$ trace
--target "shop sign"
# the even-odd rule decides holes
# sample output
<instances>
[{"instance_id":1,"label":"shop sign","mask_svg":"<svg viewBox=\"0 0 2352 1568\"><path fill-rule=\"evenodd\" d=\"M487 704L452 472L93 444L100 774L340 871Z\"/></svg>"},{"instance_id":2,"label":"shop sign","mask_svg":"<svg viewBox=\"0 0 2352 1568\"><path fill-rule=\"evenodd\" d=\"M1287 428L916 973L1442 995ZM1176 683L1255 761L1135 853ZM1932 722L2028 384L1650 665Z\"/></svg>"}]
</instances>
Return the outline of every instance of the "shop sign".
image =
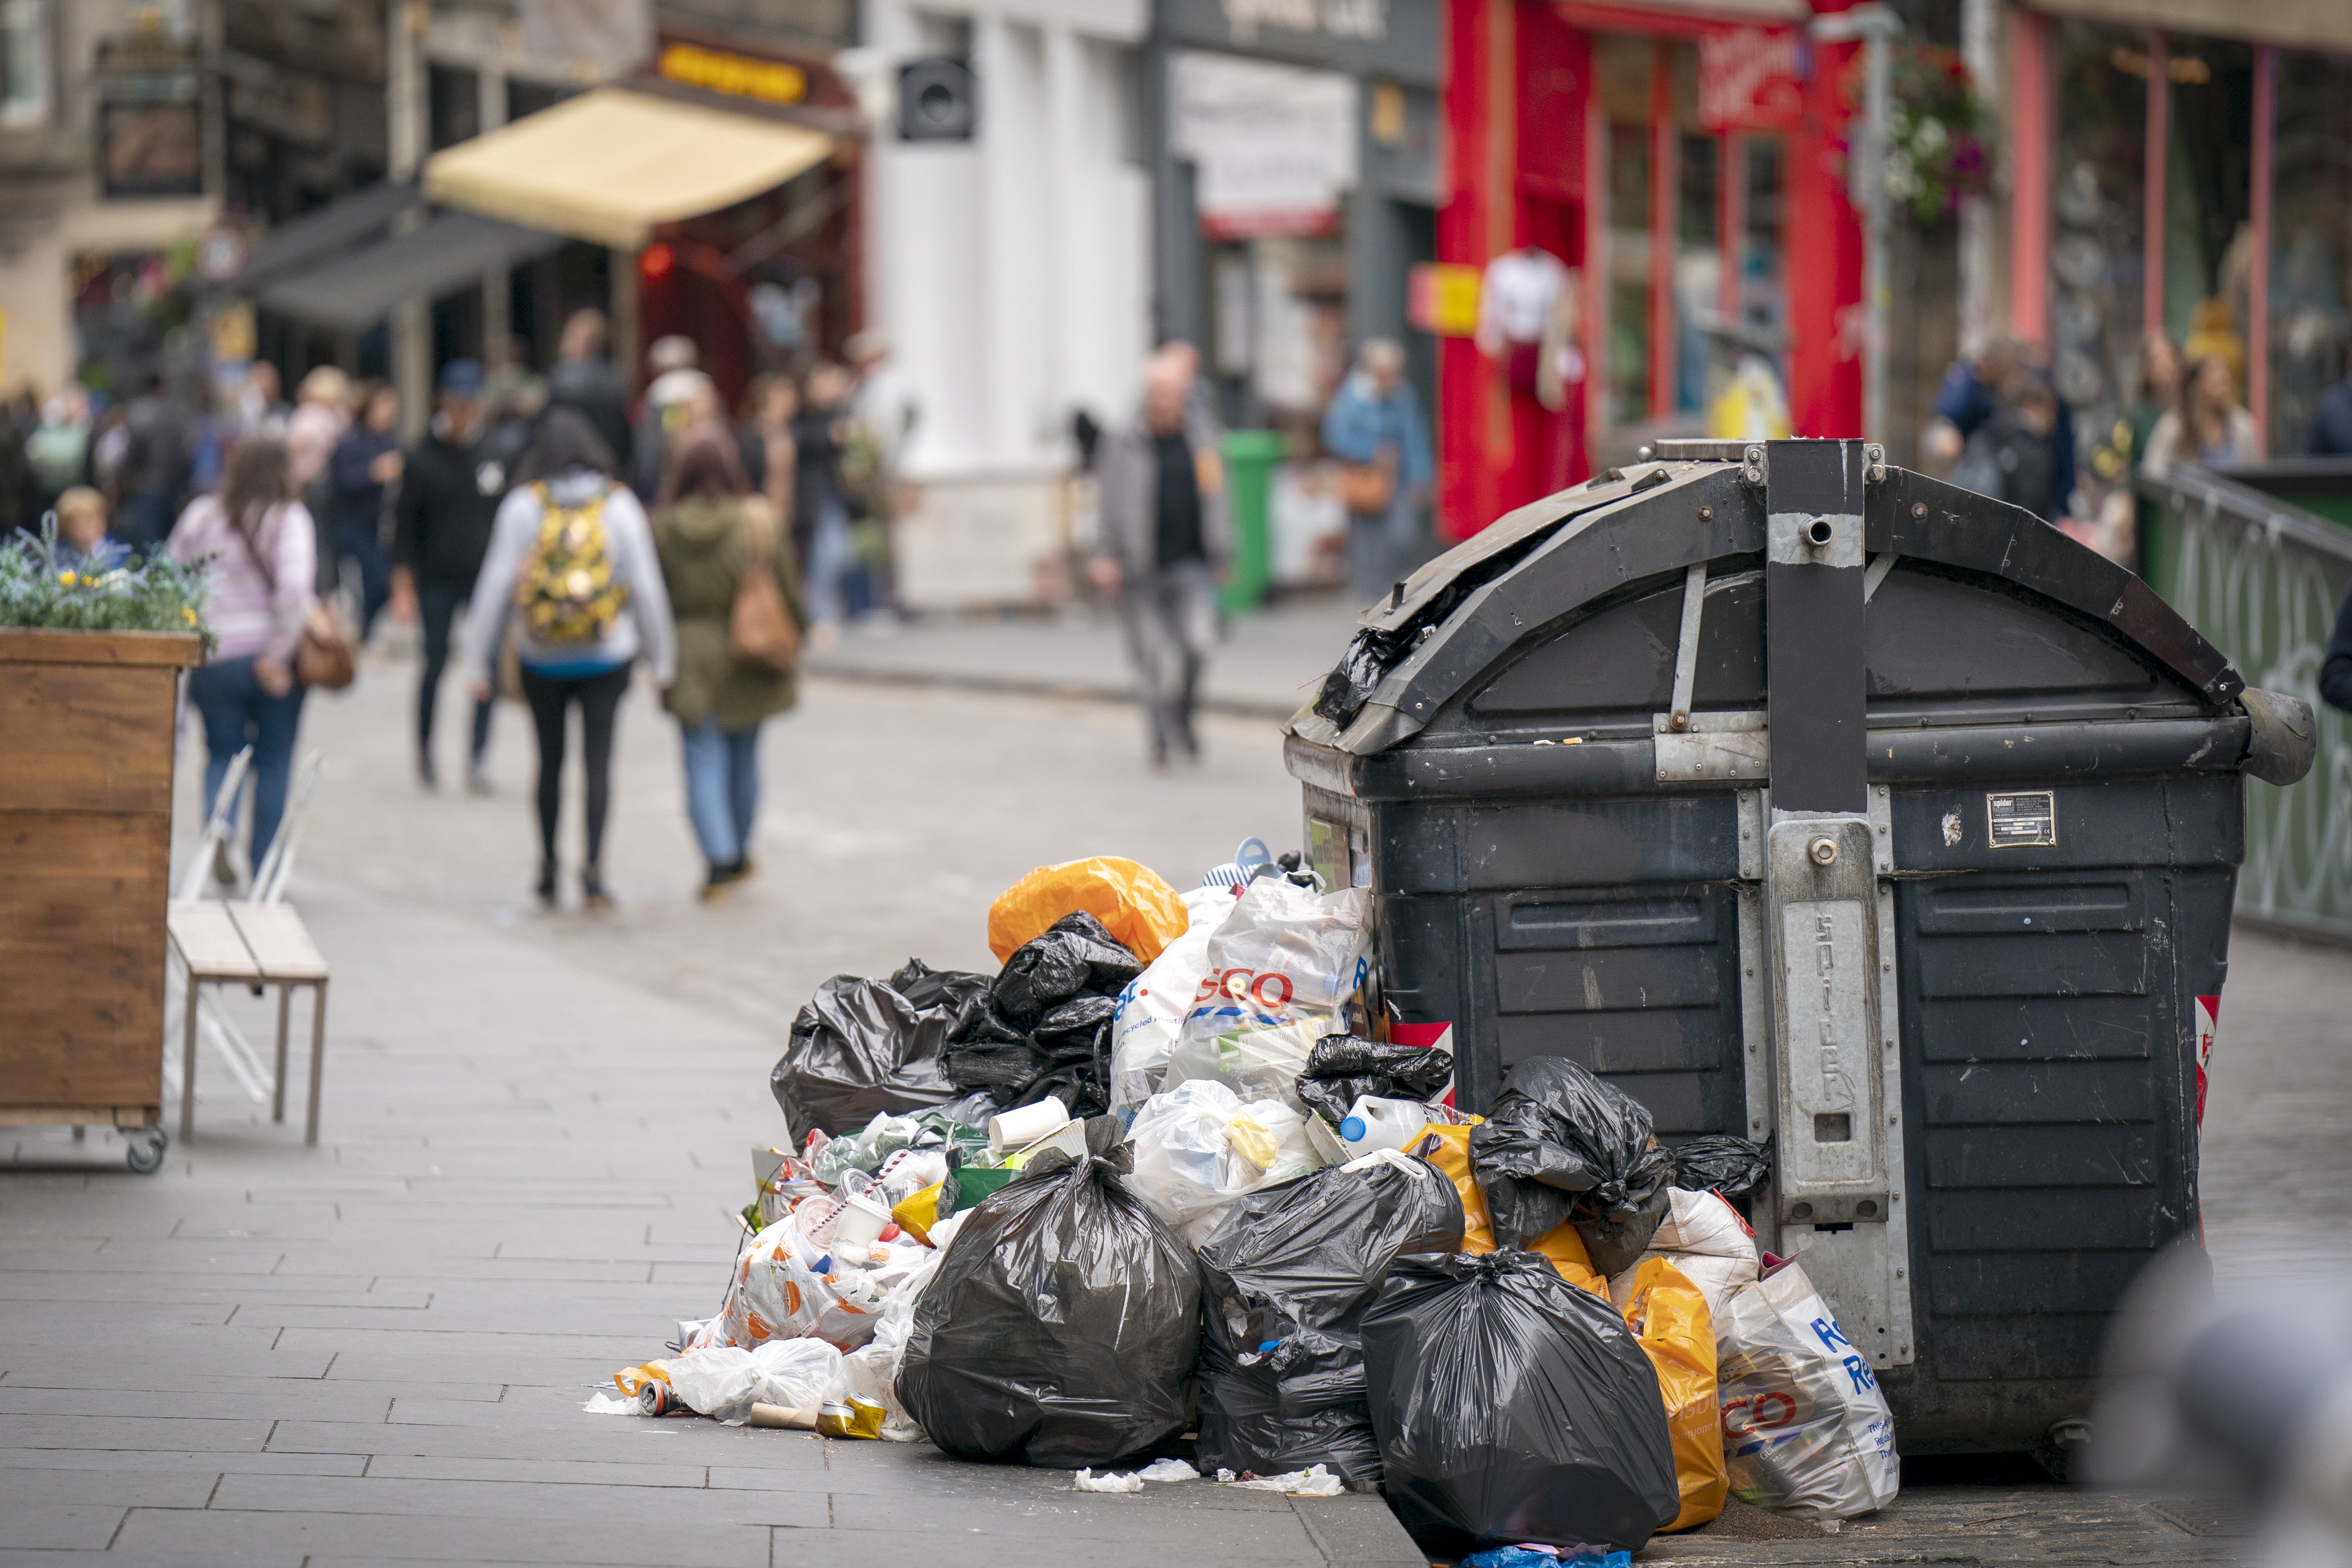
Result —
<instances>
[{"instance_id":1,"label":"shop sign","mask_svg":"<svg viewBox=\"0 0 2352 1568\"><path fill-rule=\"evenodd\" d=\"M1701 32L1697 39L1699 124L1707 131L1793 131L1801 127L1803 109L1802 84L1812 74L1810 51L1797 28L1713 25Z\"/></svg>"},{"instance_id":2,"label":"shop sign","mask_svg":"<svg viewBox=\"0 0 2352 1568\"><path fill-rule=\"evenodd\" d=\"M1417 330L1445 337L1472 337L1476 329L1483 274L1479 267L1462 264L1427 263L1413 265L1408 271L1407 322Z\"/></svg>"},{"instance_id":3,"label":"shop sign","mask_svg":"<svg viewBox=\"0 0 2352 1568\"><path fill-rule=\"evenodd\" d=\"M1176 156L1196 164L1195 197L1205 234L1219 239L1328 233L1337 225L1343 193L1358 182L1357 84L1346 76L1210 54L1179 50L1171 60L1171 142Z\"/></svg>"},{"instance_id":4,"label":"shop sign","mask_svg":"<svg viewBox=\"0 0 2352 1568\"><path fill-rule=\"evenodd\" d=\"M1426 86L1436 86L1442 52L1440 0L1160 0L1162 31L1178 43L1248 54Z\"/></svg>"},{"instance_id":5,"label":"shop sign","mask_svg":"<svg viewBox=\"0 0 2352 1568\"><path fill-rule=\"evenodd\" d=\"M791 63L740 55L675 41L661 47L656 65L657 74L664 79L713 92L781 104L797 104L808 98L807 72Z\"/></svg>"}]
</instances>

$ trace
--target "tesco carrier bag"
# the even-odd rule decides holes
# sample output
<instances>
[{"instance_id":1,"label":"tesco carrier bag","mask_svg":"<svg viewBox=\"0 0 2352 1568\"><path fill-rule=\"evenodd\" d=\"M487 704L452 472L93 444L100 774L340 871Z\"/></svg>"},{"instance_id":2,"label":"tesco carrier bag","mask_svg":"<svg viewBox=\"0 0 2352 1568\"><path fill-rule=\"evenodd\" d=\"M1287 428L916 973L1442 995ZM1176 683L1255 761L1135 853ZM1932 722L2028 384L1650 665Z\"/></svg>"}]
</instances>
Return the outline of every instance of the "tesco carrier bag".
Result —
<instances>
[{"instance_id":1,"label":"tesco carrier bag","mask_svg":"<svg viewBox=\"0 0 2352 1568\"><path fill-rule=\"evenodd\" d=\"M1223 1082L1246 1100L1278 1098L1304 1113L1296 1083L1316 1042L1328 1033L1350 1033L1346 1012L1369 976L1372 931L1370 890L1351 888L1321 894L1278 878L1250 883L1208 942L1206 970L1161 1083L1163 1091L1200 1078Z\"/></svg>"},{"instance_id":2,"label":"tesco carrier bag","mask_svg":"<svg viewBox=\"0 0 2352 1568\"><path fill-rule=\"evenodd\" d=\"M1752 1505L1821 1521L1841 1520L1873 1511L1895 1500L1900 1475L1891 1413L1866 1356L1851 1343L1801 1267L1791 1261L1761 1281L1733 1291L1717 1322L1722 1428L1732 1491Z\"/></svg>"}]
</instances>

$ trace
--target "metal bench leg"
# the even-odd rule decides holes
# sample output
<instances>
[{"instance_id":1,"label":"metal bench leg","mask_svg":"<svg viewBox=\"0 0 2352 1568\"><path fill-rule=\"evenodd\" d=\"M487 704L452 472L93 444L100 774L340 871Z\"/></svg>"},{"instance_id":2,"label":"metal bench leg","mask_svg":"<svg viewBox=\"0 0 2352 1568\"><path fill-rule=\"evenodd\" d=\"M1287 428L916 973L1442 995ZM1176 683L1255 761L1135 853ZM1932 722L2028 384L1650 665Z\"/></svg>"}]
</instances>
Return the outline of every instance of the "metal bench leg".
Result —
<instances>
[{"instance_id":1,"label":"metal bench leg","mask_svg":"<svg viewBox=\"0 0 2352 1568\"><path fill-rule=\"evenodd\" d=\"M198 981L193 972L189 976L186 1004L184 1012L185 1040L181 1090L180 1141L185 1146L193 1144L193 1106L195 1092L198 1025Z\"/></svg>"},{"instance_id":2,"label":"metal bench leg","mask_svg":"<svg viewBox=\"0 0 2352 1568\"><path fill-rule=\"evenodd\" d=\"M320 1103L327 986L323 980L315 983L311 1050L305 1145L317 1145Z\"/></svg>"},{"instance_id":3,"label":"metal bench leg","mask_svg":"<svg viewBox=\"0 0 2352 1568\"><path fill-rule=\"evenodd\" d=\"M278 998L273 1086L272 1119L274 1124L284 1123L285 1086L288 1060L291 986L281 983L278 988Z\"/></svg>"}]
</instances>

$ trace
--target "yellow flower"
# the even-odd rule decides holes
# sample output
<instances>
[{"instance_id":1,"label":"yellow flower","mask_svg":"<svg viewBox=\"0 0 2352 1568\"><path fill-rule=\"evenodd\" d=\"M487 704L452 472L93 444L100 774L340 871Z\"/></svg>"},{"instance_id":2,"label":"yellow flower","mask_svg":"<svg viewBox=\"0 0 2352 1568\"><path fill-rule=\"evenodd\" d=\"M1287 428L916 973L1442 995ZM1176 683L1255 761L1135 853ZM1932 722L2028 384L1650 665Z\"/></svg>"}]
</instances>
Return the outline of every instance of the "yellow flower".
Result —
<instances>
[{"instance_id":1,"label":"yellow flower","mask_svg":"<svg viewBox=\"0 0 2352 1568\"><path fill-rule=\"evenodd\" d=\"M192 607L184 606L182 612L184 620L188 625L195 625L197 619L196 613Z\"/></svg>"},{"instance_id":2,"label":"yellow flower","mask_svg":"<svg viewBox=\"0 0 2352 1568\"><path fill-rule=\"evenodd\" d=\"M59 571L58 578L60 583L68 586L74 585L76 580L75 573L69 570Z\"/></svg>"}]
</instances>

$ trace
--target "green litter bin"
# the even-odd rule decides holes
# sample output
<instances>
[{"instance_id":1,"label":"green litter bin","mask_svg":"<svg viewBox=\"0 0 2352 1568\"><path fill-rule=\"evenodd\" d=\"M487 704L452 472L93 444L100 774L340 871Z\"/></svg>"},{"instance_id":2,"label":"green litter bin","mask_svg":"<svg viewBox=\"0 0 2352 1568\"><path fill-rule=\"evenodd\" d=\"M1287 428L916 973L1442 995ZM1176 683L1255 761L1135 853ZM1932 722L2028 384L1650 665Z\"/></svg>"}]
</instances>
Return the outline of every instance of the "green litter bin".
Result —
<instances>
[{"instance_id":1,"label":"green litter bin","mask_svg":"<svg viewBox=\"0 0 2352 1568\"><path fill-rule=\"evenodd\" d=\"M1263 601L1271 580L1271 532L1270 504L1273 470L1288 455L1286 439L1279 431L1231 431L1223 437L1223 450L1234 531L1234 553L1230 576L1222 591L1222 605L1228 612L1252 608Z\"/></svg>"}]
</instances>

